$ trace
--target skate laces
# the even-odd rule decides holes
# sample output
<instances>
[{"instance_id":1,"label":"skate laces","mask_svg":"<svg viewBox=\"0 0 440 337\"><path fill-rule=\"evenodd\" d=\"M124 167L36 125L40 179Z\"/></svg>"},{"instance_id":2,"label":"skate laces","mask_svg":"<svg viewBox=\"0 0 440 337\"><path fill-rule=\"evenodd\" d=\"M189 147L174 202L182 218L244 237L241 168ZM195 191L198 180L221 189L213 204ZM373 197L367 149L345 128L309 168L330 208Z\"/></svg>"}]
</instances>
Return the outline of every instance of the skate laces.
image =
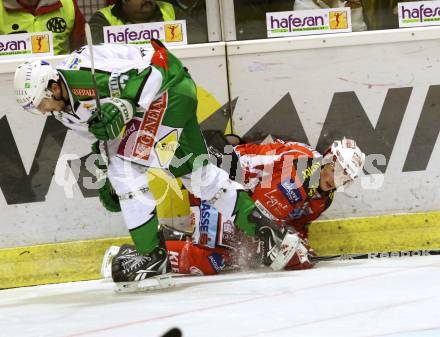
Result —
<instances>
[{"instance_id":1,"label":"skate laces","mask_svg":"<svg viewBox=\"0 0 440 337\"><path fill-rule=\"evenodd\" d=\"M125 258L121 259L121 265L124 271L124 272L128 272L132 271L136 269L145 262L147 262L151 261L151 257L138 254L136 251L135 254L130 254L129 256L125 256Z\"/></svg>"},{"instance_id":2,"label":"skate laces","mask_svg":"<svg viewBox=\"0 0 440 337\"><path fill-rule=\"evenodd\" d=\"M116 257L117 260L120 264L121 265L124 272L128 272L132 271L136 269L145 262L147 262L151 261L151 257L150 256L146 256L139 254L136 250L129 248L125 248L125 249L120 256Z\"/></svg>"},{"instance_id":3,"label":"skate laces","mask_svg":"<svg viewBox=\"0 0 440 337\"><path fill-rule=\"evenodd\" d=\"M131 258L136 255L139 255L139 253L134 249L127 247L129 248L124 248L124 250L117 254L120 255L116 257L116 260L121 261L121 262Z\"/></svg>"}]
</instances>

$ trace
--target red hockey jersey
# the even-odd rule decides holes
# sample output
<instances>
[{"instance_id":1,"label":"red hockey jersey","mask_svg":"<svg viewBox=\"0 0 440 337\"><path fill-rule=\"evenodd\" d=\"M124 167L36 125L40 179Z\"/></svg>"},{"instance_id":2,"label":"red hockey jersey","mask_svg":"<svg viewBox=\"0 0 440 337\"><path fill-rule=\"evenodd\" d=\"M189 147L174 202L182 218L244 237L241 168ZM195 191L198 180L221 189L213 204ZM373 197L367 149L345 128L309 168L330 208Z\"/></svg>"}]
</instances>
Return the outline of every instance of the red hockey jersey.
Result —
<instances>
[{"instance_id":1,"label":"red hockey jersey","mask_svg":"<svg viewBox=\"0 0 440 337\"><path fill-rule=\"evenodd\" d=\"M274 143L266 144L245 144L235 147L235 151L239 158L240 165L243 170L242 174L245 186L252 191L252 197L261 211L267 216L272 219L292 226L298 231L306 233L306 226L315 219L330 206L333 199L334 191L324 192L319 189L319 181L322 155L308 145L296 142L285 142L277 139Z\"/></svg>"}]
</instances>

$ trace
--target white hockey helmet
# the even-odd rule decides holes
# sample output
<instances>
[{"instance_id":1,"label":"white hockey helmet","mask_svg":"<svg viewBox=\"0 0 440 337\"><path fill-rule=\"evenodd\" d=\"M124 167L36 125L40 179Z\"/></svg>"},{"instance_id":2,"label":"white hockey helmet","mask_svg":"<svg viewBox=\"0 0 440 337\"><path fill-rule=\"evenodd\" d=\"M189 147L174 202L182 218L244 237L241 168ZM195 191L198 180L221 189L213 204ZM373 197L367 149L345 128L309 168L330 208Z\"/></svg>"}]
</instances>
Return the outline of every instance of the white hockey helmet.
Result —
<instances>
[{"instance_id":1,"label":"white hockey helmet","mask_svg":"<svg viewBox=\"0 0 440 337\"><path fill-rule=\"evenodd\" d=\"M51 80L55 81L59 81L59 74L50 64L45 61L39 60L34 61L28 61L18 66L15 73L14 82L14 88L17 101L24 110L34 113L41 114L41 113L37 108L43 98L52 98L53 94L48 88L49 83Z\"/></svg>"},{"instance_id":2,"label":"white hockey helmet","mask_svg":"<svg viewBox=\"0 0 440 337\"><path fill-rule=\"evenodd\" d=\"M333 163L334 167L334 179L336 188L352 181L359 176L363 168L365 161L365 155L356 144L355 140L344 138L341 140L335 140L325 153L322 162L323 165Z\"/></svg>"}]
</instances>

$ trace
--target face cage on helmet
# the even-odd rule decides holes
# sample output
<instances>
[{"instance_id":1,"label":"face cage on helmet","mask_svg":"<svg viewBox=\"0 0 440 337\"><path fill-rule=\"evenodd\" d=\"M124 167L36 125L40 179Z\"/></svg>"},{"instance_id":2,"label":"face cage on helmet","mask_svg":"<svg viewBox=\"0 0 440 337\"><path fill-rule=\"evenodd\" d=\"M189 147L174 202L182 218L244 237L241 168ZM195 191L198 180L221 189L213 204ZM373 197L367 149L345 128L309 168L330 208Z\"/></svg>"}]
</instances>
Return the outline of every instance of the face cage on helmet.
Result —
<instances>
[{"instance_id":1,"label":"face cage on helmet","mask_svg":"<svg viewBox=\"0 0 440 337\"><path fill-rule=\"evenodd\" d=\"M347 184L351 184L354 180L354 178L350 177L350 176L345 168L343 168L339 161L337 159L333 162L334 174L334 181L336 188L340 187L344 185L347 186Z\"/></svg>"}]
</instances>

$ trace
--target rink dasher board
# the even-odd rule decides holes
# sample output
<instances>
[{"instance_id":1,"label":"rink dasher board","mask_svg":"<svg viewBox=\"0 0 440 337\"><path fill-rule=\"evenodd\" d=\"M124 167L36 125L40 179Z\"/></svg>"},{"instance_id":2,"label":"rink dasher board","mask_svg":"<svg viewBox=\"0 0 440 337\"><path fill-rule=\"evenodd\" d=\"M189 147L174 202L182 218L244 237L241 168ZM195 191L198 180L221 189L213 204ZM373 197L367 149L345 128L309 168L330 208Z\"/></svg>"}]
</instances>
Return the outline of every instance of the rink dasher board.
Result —
<instances>
[{"instance_id":1,"label":"rink dasher board","mask_svg":"<svg viewBox=\"0 0 440 337\"><path fill-rule=\"evenodd\" d=\"M440 27L340 34L336 37L320 35L264 41L236 41L228 44L228 62L231 86L231 97L238 97L233 116L234 132L251 139L267 132L282 138L307 143L322 153L333 140L344 137L353 138L366 154L369 175L363 175L344 193L335 192L335 199L330 208L324 213L323 218L333 219L434 211L439 210L440 170L437 164L440 160L440 142L438 136L440 125L438 114L440 87L437 75L440 71Z\"/></svg>"},{"instance_id":2,"label":"rink dasher board","mask_svg":"<svg viewBox=\"0 0 440 337\"><path fill-rule=\"evenodd\" d=\"M318 221L311 226L309 238L318 255L332 255L351 254L361 252L380 252L437 249L440 245L440 229L437 225L440 221L440 212L393 215L374 217ZM42 284L101 279L100 267L106 249L112 245L120 246L125 243L131 243L131 239L125 236L111 238L68 242L0 249L0 289ZM349 236L351 241L346 242Z\"/></svg>"}]
</instances>

